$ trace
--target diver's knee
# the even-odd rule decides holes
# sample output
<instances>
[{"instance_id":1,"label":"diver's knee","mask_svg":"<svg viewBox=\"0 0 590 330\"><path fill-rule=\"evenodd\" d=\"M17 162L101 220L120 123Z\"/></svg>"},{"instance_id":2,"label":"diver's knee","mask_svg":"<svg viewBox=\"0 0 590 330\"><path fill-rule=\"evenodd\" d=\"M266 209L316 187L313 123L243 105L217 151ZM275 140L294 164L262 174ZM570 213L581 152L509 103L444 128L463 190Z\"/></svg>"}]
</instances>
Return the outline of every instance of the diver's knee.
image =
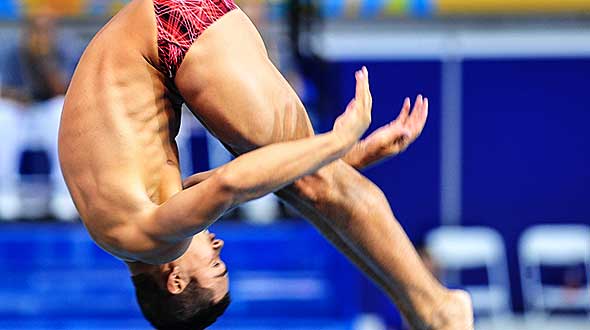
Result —
<instances>
[{"instance_id":1,"label":"diver's knee","mask_svg":"<svg viewBox=\"0 0 590 330\"><path fill-rule=\"evenodd\" d=\"M315 206L319 206L328 203L333 203L341 199L344 194L344 190L346 189L348 178L343 175L346 171L345 167L347 166L343 161L338 160L333 163L324 167L312 174L304 177L296 181L293 186L299 195L303 197Z\"/></svg>"}]
</instances>

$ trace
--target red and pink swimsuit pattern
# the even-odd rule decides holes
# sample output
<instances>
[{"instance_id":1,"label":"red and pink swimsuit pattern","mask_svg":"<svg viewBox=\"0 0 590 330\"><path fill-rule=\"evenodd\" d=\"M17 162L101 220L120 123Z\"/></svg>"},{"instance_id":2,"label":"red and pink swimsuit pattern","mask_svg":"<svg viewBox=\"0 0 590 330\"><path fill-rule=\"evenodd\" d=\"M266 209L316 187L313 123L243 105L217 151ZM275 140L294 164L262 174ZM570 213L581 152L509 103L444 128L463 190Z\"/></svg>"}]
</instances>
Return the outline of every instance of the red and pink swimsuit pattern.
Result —
<instances>
[{"instance_id":1,"label":"red and pink swimsuit pattern","mask_svg":"<svg viewBox=\"0 0 590 330\"><path fill-rule=\"evenodd\" d=\"M160 60L160 71L170 78L174 78L178 69L190 47L201 34L212 24L224 15L232 10L238 8L232 0L153 0L157 23L158 35L158 48Z\"/></svg>"}]
</instances>

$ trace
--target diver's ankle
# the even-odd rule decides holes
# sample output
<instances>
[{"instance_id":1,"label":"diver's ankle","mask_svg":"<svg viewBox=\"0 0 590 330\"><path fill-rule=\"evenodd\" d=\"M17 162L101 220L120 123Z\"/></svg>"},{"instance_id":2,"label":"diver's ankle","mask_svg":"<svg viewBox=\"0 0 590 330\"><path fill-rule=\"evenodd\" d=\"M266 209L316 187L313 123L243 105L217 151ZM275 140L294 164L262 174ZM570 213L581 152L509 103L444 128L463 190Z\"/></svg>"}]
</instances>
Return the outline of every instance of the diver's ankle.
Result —
<instances>
[{"instance_id":1,"label":"diver's ankle","mask_svg":"<svg viewBox=\"0 0 590 330\"><path fill-rule=\"evenodd\" d=\"M473 313L471 299L467 292L460 290L450 290L452 291L447 291L441 303L433 309L428 321L428 326L424 329L433 330L473 330Z\"/></svg>"}]
</instances>

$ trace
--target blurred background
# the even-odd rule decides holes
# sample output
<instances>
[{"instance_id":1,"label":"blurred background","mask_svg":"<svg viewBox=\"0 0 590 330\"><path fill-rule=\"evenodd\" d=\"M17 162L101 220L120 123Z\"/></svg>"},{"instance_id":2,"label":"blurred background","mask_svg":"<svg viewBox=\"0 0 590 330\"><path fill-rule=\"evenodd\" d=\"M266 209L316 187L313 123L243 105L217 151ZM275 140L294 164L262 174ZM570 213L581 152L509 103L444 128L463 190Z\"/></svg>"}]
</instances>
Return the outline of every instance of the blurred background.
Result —
<instances>
[{"instance_id":1,"label":"blurred background","mask_svg":"<svg viewBox=\"0 0 590 330\"><path fill-rule=\"evenodd\" d=\"M430 119L421 137L403 154L364 172L384 190L394 210L431 271L450 287L469 289L473 296L479 330L590 330L590 94L590 0L253 0L237 2L259 28L274 61L305 102L317 131L326 131L354 94L354 70L365 64L371 70L375 128L396 117L404 97L424 93L431 101ZM136 305L125 266L95 246L80 224L57 167L56 136L64 93L81 52L97 30L127 2L112 0L2 0L0 10L0 329L149 329ZM306 222L271 196L233 211L211 229L227 241L223 256L229 265L234 303L213 329L384 330L405 329L395 306L327 243ZM184 175L228 162L230 156L189 116L185 116L179 140Z\"/></svg>"}]
</instances>

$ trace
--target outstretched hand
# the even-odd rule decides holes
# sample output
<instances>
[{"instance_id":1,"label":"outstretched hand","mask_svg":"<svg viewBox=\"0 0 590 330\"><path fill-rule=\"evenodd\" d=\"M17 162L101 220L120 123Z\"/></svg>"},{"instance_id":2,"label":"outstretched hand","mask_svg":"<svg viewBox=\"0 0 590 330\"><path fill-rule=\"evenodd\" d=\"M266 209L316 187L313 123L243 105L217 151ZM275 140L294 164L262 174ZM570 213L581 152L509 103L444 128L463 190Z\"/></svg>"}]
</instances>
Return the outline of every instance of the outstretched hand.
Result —
<instances>
[{"instance_id":1,"label":"outstretched hand","mask_svg":"<svg viewBox=\"0 0 590 330\"><path fill-rule=\"evenodd\" d=\"M355 97L348 105L344 113L337 118L334 124L333 132L337 134L350 148L354 145L366 131L371 123L372 97L370 93L368 71L366 67L364 67L355 73L356 83L356 88Z\"/></svg>"},{"instance_id":2,"label":"outstretched hand","mask_svg":"<svg viewBox=\"0 0 590 330\"><path fill-rule=\"evenodd\" d=\"M355 168L360 169L382 160L396 155L404 151L421 133L425 125L428 114L428 99L419 95L411 112L410 111L411 106L410 99L406 97L401 111L397 118L388 124L379 128L363 140L359 141L353 148L344 158L345 161Z\"/></svg>"}]
</instances>

